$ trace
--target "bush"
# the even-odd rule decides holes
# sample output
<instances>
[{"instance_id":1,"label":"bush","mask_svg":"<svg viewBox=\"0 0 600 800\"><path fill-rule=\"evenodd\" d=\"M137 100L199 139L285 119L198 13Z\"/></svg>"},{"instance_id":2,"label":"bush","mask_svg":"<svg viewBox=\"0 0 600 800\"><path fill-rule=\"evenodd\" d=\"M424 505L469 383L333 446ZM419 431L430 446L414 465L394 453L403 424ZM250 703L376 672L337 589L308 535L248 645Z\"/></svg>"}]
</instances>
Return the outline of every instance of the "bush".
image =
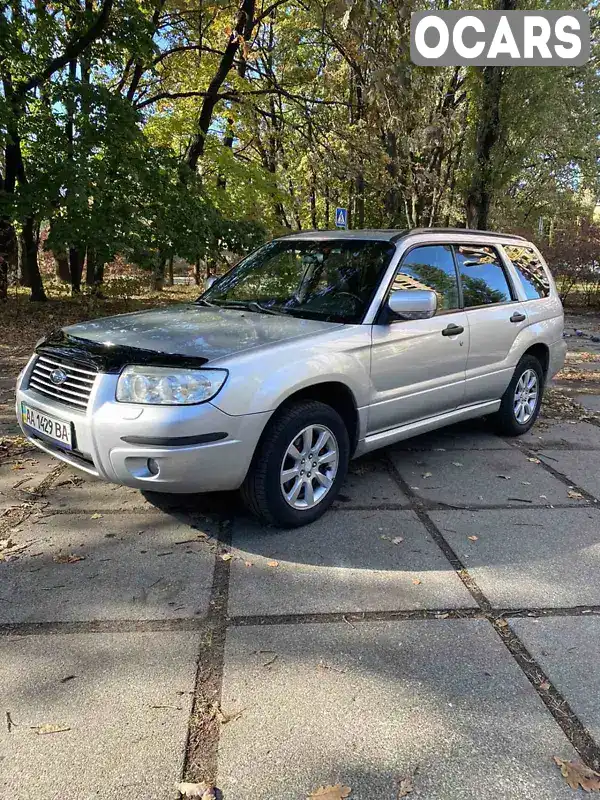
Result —
<instances>
[{"instance_id":1,"label":"bush","mask_svg":"<svg viewBox=\"0 0 600 800\"><path fill-rule=\"evenodd\" d=\"M555 278L562 301L566 305L577 306L600 307L600 227L590 222L584 222L572 227L554 232L551 243L543 248L548 263Z\"/></svg>"}]
</instances>

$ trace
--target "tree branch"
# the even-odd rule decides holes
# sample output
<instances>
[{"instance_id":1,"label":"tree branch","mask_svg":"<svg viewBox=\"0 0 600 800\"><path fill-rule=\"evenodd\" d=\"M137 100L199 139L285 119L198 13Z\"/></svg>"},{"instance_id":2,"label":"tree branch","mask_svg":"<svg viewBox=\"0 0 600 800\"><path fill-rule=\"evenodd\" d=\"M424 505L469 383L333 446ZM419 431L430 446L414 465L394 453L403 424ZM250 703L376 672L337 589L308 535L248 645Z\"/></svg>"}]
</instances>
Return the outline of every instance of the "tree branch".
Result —
<instances>
[{"instance_id":1,"label":"tree branch","mask_svg":"<svg viewBox=\"0 0 600 800\"><path fill-rule=\"evenodd\" d=\"M102 8L96 19L85 32L67 44L63 53L50 61L39 73L30 77L27 81L20 83L16 90L17 95L23 96L29 91L39 86L72 61L78 58L80 54L102 34L108 23L114 0L105 0Z\"/></svg>"}]
</instances>

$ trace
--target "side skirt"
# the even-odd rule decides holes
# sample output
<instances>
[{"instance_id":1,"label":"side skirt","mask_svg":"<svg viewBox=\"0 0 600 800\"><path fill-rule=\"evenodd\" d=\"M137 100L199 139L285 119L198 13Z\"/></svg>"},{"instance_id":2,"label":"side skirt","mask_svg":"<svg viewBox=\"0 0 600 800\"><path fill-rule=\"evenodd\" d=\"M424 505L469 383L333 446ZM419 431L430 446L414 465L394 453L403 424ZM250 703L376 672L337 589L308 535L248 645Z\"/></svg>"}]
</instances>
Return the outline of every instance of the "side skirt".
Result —
<instances>
[{"instance_id":1,"label":"side skirt","mask_svg":"<svg viewBox=\"0 0 600 800\"><path fill-rule=\"evenodd\" d=\"M381 432L369 435L359 442L354 455L356 457L376 449L461 421L482 416L496 412L500 407L500 400L475 404L397 427Z\"/></svg>"}]
</instances>

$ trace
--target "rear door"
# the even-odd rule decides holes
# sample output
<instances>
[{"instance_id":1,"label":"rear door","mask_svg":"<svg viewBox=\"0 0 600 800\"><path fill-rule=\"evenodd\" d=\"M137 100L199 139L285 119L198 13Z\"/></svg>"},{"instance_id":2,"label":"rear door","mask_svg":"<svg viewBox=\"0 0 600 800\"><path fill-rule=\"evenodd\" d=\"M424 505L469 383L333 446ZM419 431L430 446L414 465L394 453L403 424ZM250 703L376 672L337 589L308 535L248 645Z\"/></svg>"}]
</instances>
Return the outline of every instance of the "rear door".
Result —
<instances>
[{"instance_id":1,"label":"rear door","mask_svg":"<svg viewBox=\"0 0 600 800\"><path fill-rule=\"evenodd\" d=\"M426 244L413 247L405 253L396 271L390 290L431 289L437 293L438 307L436 315L430 319L394 320L385 324L374 324L372 328L371 395L368 422L368 433L376 433L452 410L463 403L465 387L465 373L469 344L469 332L465 312L461 309L457 275L451 246L446 244Z\"/></svg>"},{"instance_id":2,"label":"rear door","mask_svg":"<svg viewBox=\"0 0 600 800\"><path fill-rule=\"evenodd\" d=\"M470 243L453 245L461 283L463 302L469 328L470 340L466 372L466 388L464 401L466 405L499 399L510 382L517 360L516 351L513 347L519 332L528 325L525 304L518 300L506 268L498 250L494 246Z\"/></svg>"}]
</instances>

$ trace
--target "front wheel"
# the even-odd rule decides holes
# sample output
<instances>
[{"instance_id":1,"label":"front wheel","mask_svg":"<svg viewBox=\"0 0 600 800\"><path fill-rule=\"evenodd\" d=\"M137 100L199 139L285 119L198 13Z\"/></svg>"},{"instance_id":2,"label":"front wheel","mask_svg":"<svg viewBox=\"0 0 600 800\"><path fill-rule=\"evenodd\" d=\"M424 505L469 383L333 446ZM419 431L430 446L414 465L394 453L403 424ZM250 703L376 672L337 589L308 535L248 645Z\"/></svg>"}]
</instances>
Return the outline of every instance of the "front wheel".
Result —
<instances>
[{"instance_id":1,"label":"front wheel","mask_svg":"<svg viewBox=\"0 0 600 800\"><path fill-rule=\"evenodd\" d=\"M257 449L247 476L242 487L242 496L248 509L263 522L284 527L298 527L314 521L324 514L334 501L347 472L350 448L348 432L340 415L332 407L317 401L300 401L280 411L267 428Z\"/></svg>"},{"instance_id":2,"label":"front wheel","mask_svg":"<svg viewBox=\"0 0 600 800\"><path fill-rule=\"evenodd\" d=\"M500 409L492 418L495 427L498 433L508 436L518 436L527 432L533 425L539 413L542 399L544 384L544 372L538 359L533 356L525 355L520 360L510 383L502 398Z\"/></svg>"}]
</instances>

